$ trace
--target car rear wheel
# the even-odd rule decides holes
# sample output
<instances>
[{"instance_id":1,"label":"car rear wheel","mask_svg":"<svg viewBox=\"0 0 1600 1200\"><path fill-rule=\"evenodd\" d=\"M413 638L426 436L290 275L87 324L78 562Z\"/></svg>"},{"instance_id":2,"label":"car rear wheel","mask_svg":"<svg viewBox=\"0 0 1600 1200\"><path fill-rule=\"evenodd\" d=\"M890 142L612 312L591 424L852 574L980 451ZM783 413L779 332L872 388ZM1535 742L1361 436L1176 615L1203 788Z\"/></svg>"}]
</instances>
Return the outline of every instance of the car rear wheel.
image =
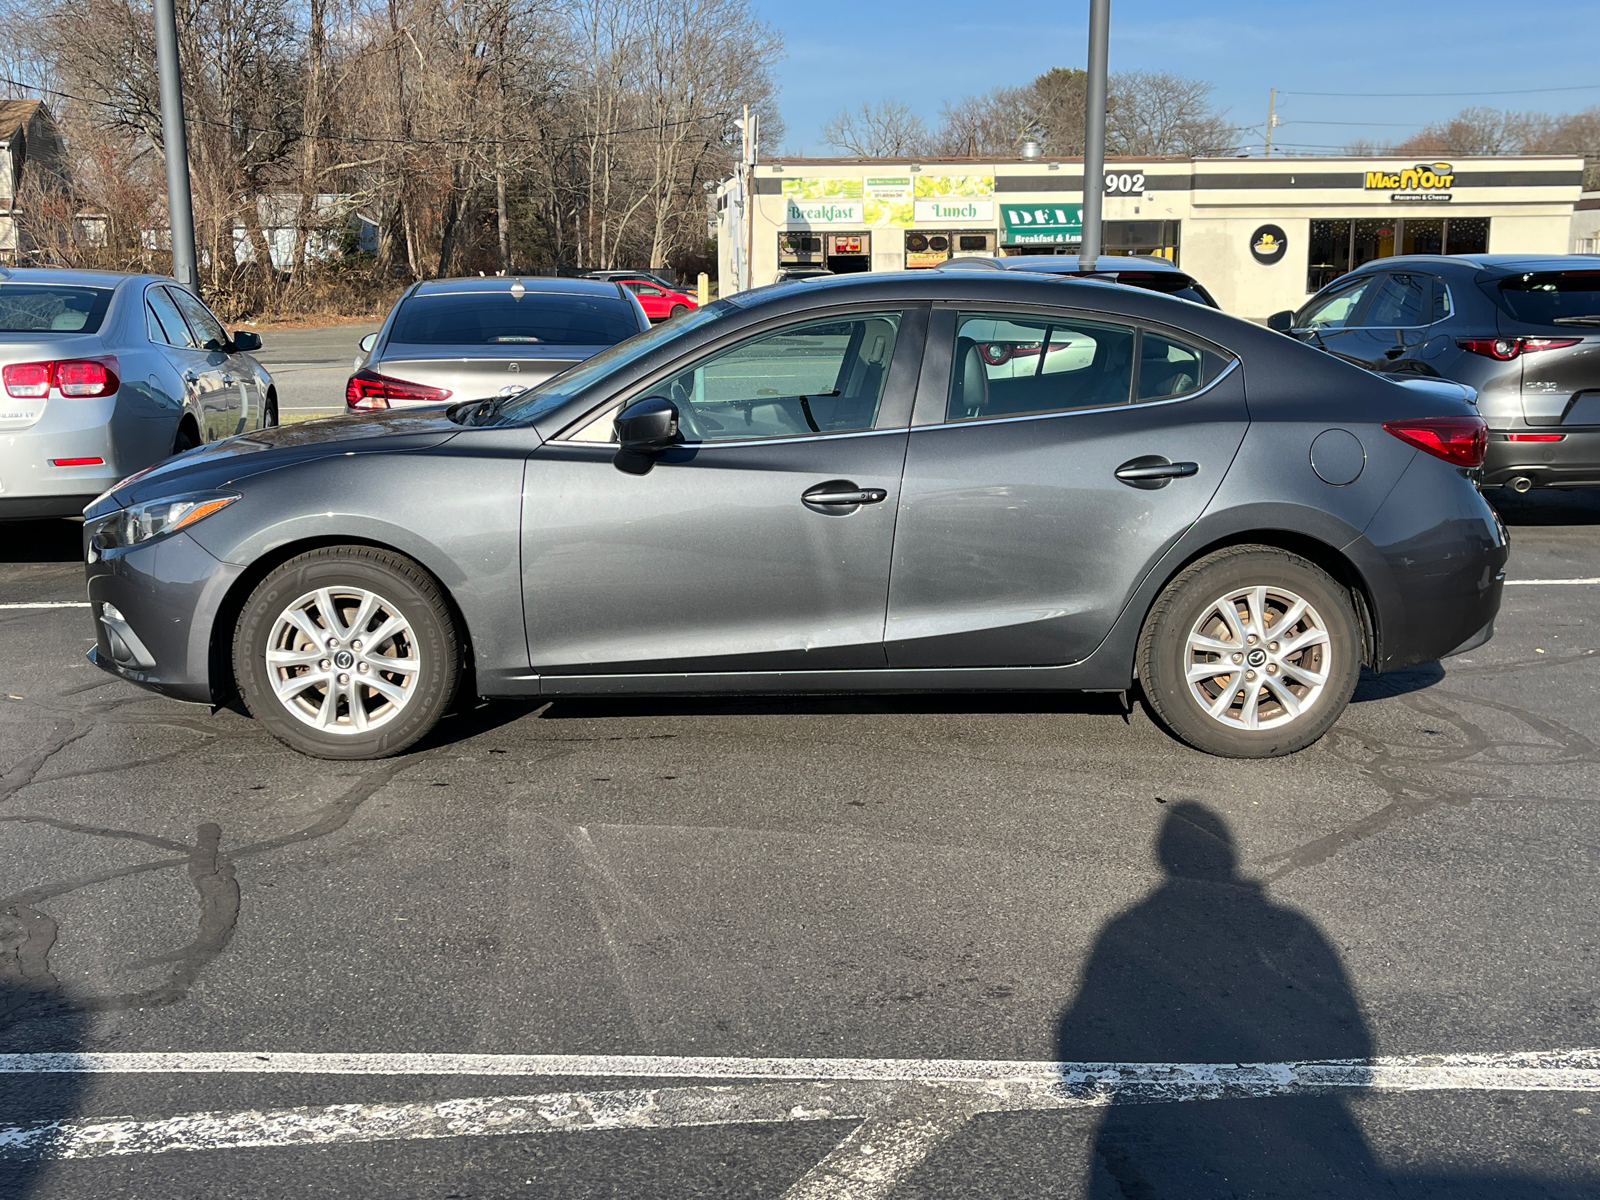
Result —
<instances>
[{"instance_id":1,"label":"car rear wheel","mask_svg":"<svg viewBox=\"0 0 1600 1200\"><path fill-rule=\"evenodd\" d=\"M233 648L235 676L246 707L275 736L301 753L329 759L371 759L396 754L416 742L436 724L452 697L459 677L460 645L450 611L437 585L418 565L401 556L366 546L335 546L304 553L278 567L255 588L237 621Z\"/></svg>"},{"instance_id":2,"label":"car rear wheel","mask_svg":"<svg viewBox=\"0 0 1600 1200\"><path fill-rule=\"evenodd\" d=\"M262 416L262 428L276 428L279 423L278 400L275 393L269 392L267 396Z\"/></svg>"},{"instance_id":3,"label":"car rear wheel","mask_svg":"<svg viewBox=\"0 0 1600 1200\"><path fill-rule=\"evenodd\" d=\"M186 419L179 427L175 436L172 454L176 456L194 448L200 444L195 431Z\"/></svg>"},{"instance_id":4,"label":"car rear wheel","mask_svg":"<svg viewBox=\"0 0 1600 1200\"><path fill-rule=\"evenodd\" d=\"M1225 757L1270 757L1292 753L1315 743L1342 715L1359 677L1363 641L1348 592L1313 562L1283 550L1263 546L1231 547L1196 562L1176 577L1158 597L1142 632L1136 660L1143 694L1154 715L1170 731L1194 748Z\"/></svg>"}]
</instances>

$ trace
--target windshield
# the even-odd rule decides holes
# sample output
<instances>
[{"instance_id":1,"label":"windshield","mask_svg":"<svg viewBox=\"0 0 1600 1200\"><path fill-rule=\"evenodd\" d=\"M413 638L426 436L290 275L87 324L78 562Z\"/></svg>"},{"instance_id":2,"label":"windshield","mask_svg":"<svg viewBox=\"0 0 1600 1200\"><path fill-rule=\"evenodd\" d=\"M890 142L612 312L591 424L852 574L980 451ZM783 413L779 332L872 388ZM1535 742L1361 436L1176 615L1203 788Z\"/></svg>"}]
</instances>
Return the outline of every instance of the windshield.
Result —
<instances>
[{"instance_id":1,"label":"windshield","mask_svg":"<svg viewBox=\"0 0 1600 1200\"><path fill-rule=\"evenodd\" d=\"M421 345L491 345L522 344L610 346L638 333L638 320L631 305L620 296L524 292L520 297L508 291L443 293L413 296L402 304L388 339L390 343Z\"/></svg>"},{"instance_id":2,"label":"windshield","mask_svg":"<svg viewBox=\"0 0 1600 1200\"><path fill-rule=\"evenodd\" d=\"M1499 286L1500 306L1519 321L1535 324L1600 324L1600 270L1533 272L1503 279Z\"/></svg>"},{"instance_id":3,"label":"windshield","mask_svg":"<svg viewBox=\"0 0 1600 1200\"><path fill-rule=\"evenodd\" d=\"M111 289L45 284L0 282L0 333L47 332L92 333L98 331L112 295Z\"/></svg>"},{"instance_id":4,"label":"windshield","mask_svg":"<svg viewBox=\"0 0 1600 1200\"><path fill-rule=\"evenodd\" d=\"M685 334L707 324L733 310L733 305L727 300L719 300L670 321L634 335L517 397L496 411L495 424L518 424L538 419L614 372L619 371Z\"/></svg>"}]
</instances>

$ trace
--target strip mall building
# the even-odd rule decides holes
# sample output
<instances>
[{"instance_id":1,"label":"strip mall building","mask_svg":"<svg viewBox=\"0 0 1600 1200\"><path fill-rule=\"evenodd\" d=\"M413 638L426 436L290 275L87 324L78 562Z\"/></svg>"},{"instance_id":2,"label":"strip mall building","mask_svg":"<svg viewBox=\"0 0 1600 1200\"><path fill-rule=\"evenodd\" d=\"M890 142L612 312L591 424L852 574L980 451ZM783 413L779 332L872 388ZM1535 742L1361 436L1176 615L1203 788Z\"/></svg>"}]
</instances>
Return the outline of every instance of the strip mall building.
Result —
<instances>
[{"instance_id":1,"label":"strip mall building","mask_svg":"<svg viewBox=\"0 0 1600 1200\"><path fill-rule=\"evenodd\" d=\"M1161 254L1199 279L1227 311L1254 318L1298 305L1327 282L1364 261L1404 253L1567 253L1571 248L1583 174L1581 157L1476 157L1424 162L1413 159L1115 159L1106 166L1103 241L1106 254ZM962 254L1074 253L1080 241L1083 176L1080 160L1021 159L1016 161L809 159L790 158L761 163L753 172L750 219L736 178L718 187L716 221L723 292L731 292L748 253L752 286L770 283L787 267L824 266L836 272L925 269Z\"/></svg>"}]
</instances>

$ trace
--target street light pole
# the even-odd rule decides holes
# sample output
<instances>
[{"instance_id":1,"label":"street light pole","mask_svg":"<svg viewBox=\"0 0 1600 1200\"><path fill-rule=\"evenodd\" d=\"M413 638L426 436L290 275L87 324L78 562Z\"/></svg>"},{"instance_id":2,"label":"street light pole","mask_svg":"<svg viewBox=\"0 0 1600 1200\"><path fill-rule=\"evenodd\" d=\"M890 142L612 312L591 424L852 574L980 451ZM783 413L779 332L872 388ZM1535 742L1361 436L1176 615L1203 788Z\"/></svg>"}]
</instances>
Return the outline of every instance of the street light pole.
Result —
<instances>
[{"instance_id":1,"label":"street light pole","mask_svg":"<svg viewBox=\"0 0 1600 1200\"><path fill-rule=\"evenodd\" d=\"M198 277L188 157L178 50L174 0L154 0L156 41L163 140L166 164L170 236L174 278L187 289L197 292Z\"/></svg>"},{"instance_id":2,"label":"street light pole","mask_svg":"<svg viewBox=\"0 0 1600 1200\"><path fill-rule=\"evenodd\" d=\"M1083 173L1082 230L1079 259L1080 270L1092 270L1101 251L1105 140L1108 82L1109 0L1090 0Z\"/></svg>"}]
</instances>

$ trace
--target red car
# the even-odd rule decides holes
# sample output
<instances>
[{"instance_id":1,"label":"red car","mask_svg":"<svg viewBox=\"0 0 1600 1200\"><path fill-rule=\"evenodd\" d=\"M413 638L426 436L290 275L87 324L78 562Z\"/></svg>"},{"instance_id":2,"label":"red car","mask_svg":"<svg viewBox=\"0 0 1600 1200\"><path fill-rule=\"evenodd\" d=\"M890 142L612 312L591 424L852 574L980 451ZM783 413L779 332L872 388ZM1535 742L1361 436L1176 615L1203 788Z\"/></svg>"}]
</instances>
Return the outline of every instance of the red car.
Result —
<instances>
[{"instance_id":1,"label":"red car","mask_svg":"<svg viewBox=\"0 0 1600 1200\"><path fill-rule=\"evenodd\" d=\"M637 296L648 318L654 322L678 316L698 306L696 299L689 294L669 288L656 280L640 277L619 277L614 281L622 284Z\"/></svg>"}]
</instances>

